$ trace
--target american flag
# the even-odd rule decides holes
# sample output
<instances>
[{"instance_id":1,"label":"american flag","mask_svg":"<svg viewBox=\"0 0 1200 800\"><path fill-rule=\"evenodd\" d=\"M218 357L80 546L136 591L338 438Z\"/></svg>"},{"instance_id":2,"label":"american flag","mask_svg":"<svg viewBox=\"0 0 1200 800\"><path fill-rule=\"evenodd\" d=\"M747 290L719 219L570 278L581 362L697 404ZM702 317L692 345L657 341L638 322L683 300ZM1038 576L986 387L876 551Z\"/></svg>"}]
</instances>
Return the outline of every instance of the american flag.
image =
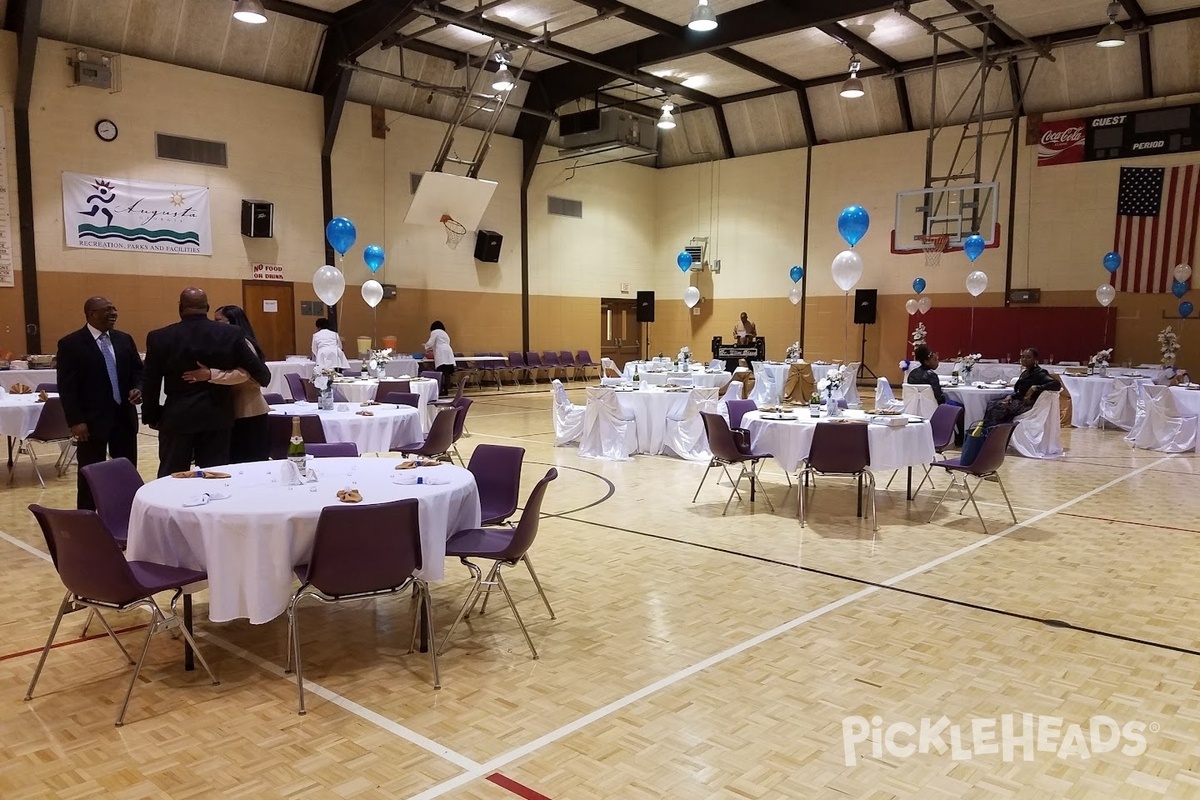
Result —
<instances>
[{"instance_id":1,"label":"american flag","mask_svg":"<svg viewBox=\"0 0 1200 800\"><path fill-rule=\"evenodd\" d=\"M1177 167L1121 167L1113 250L1122 256L1122 266L1111 278L1112 285L1121 292L1164 293L1170 290L1174 266L1181 263L1192 264L1196 246L1200 207L1200 164Z\"/></svg>"}]
</instances>

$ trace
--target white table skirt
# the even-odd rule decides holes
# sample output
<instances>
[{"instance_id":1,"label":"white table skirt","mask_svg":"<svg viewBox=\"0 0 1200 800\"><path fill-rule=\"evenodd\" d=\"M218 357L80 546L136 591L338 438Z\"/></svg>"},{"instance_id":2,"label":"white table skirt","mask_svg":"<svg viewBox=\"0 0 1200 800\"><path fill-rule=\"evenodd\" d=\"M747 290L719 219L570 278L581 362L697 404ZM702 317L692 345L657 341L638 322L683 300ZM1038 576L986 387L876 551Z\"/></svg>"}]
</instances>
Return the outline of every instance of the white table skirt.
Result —
<instances>
[{"instance_id":1,"label":"white table skirt","mask_svg":"<svg viewBox=\"0 0 1200 800\"><path fill-rule=\"evenodd\" d=\"M174 479L169 477L154 481L139 489L132 507L127 555L130 560L145 560L209 572L209 618L216 623L247 617L254 624L265 623L285 612L295 580L292 568L310 558L319 515L326 505L338 505L336 491L353 486L360 490L366 503L379 503L414 497L419 500L419 516L424 566L417 575L432 582L443 578L446 540L452 533L480 525L480 507L475 480L469 471L446 464L397 472L395 459L322 459L312 461L320 479L315 484L291 487L280 484L280 462L240 464L218 468L233 475L230 480ZM229 498L198 507L183 507L183 502L206 491L230 494ZM397 485L394 477L416 475L447 482L435 485Z\"/></svg>"},{"instance_id":2,"label":"white table skirt","mask_svg":"<svg viewBox=\"0 0 1200 800\"><path fill-rule=\"evenodd\" d=\"M1061 380L1071 397L1072 409L1072 426L1079 428L1095 428L1100 426L1101 402L1113 388L1116 381L1114 377L1087 376L1074 376L1062 375ZM1144 377L1136 377L1135 383L1148 383L1151 379ZM1114 374L1116 370L1110 370L1110 376Z\"/></svg>"},{"instance_id":3,"label":"white table skirt","mask_svg":"<svg viewBox=\"0 0 1200 800\"><path fill-rule=\"evenodd\" d=\"M296 403L271 407L270 415L315 415L319 417L328 442L354 442L360 453L371 452L386 452L392 448L423 441L424 435L419 411L408 406L376 405L363 409L358 403L344 403L348 411L320 411L313 403ZM372 412L372 416L363 416L356 413L363 410Z\"/></svg>"},{"instance_id":4,"label":"white table skirt","mask_svg":"<svg viewBox=\"0 0 1200 800\"><path fill-rule=\"evenodd\" d=\"M681 415L689 397L689 392L672 392L656 388L647 388L629 392L617 390L616 396L623 413L634 418L637 435L637 453L662 454L667 417Z\"/></svg>"},{"instance_id":5,"label":"white table skirt","mask_svg":"<svg viewBox=\"0 0 1200 800\"><path fill-rule=\"evenodd\" d=\"M1188 389L1181 387L1171 387L1170 391L1170 395L1175 405L1178 415L1183 416L1200 416L1200 390L1192 389Z\"/></svg>"},{"instance_id":6,"label":"white table skirt","mask_svg":"<svg viewBox=\"0 0 1200 800\"><path fill-rule=\"evenodd\" d=\"M962 404L964 408L964 425L967 429L983 419L988 403L997 398L1013 394L1013 388L984 388L969 386L949 387L943 386L944 394Z\"/></svg>"},{"instance_id":7,"label":"white table skirt","mask_svg":"<svg viewBox=\"0 0 1200 800\"><path fill-rule=\"evenodd\" d=\"M378 379L339 381L334 384L334 397L336 402L360 403L375 400L378 387ZM437 401L440 391L440 382L426 379L414 378L409 380L411 391L420 395L418 404L423 430L428 431L432 420L432 411L430 404Z\"/></svg>"},{"instance_id":8,"label":"white table skirt","mask_svg":"<svg viewBox=\"0 0 1200 800\"><path fill-rule=\"evenodd\" d=\"M385 365L384 372L385 376L391 378L400 378L404 377L415 378L418 376L420 370L419 361L410 357L401 357L399 358L393 358Z\"/></svg>"},{"instance_id":9,"label":"white table skirt","mask_svg":"<svg viewBox=\"0 0 1200 800\"><path fill-rule=\"evenodd\" d=\"M639 372L639 382L654 386L664 386L673 378L691 378L693 388L720 388L731 380L730 373L723 371L713 373L693 370L689 373L665 372ZM630 379L624 377L620 379L607 379L618 383L629 383Z\"/></svg>"},{"instance_id":10,"label":"white table skirt","mask_svg":"<svg viewBox=\"0 0 1200 800\"><path fill-rule=\"evenodd\" d=\"M0 434L20 440L33 430L36 425L44 404L37 402L37 393L24 395L16 395L10 394L0 395ZM58 395L49 395L53 397Z\"/></svg>"},{"instance_id":11,"label":"white table skirt","mask_svg":"<svg viewBox=\"0 0 1200 800\"><path fill-rule=\"evenodd\" d=\"M751 433L752 448L758 452L769 452L789 472L796 471L809 452L816 423L829 421L827 417L812 420L805 409L796 408L796 421L763 420L760 411L749 412L743 418L743 424ZM936 459L930 423L922 421L894 428L885 425L869 424L870 469L875 472L928 464ZM846 411L844 419L866 419L862 412Z\"/></svg>"},{"instance_id":12,"label":"white table skirt","mask_svg":"<svg viewBox=\"0 0 1200 800\"><path fill-rule=\"evenodd\" d=\"M304 378L311 378L315 363L311 361L271 361L265 362L271 374L270 381L264 392L277 393L286 398L290 397L291 393L286 381L286 374L297 374Z\"/></svg>"},{"instance_id":13,"label":"white table skirt","mask_svg":"<svg viewBox=\"0 0 1200 800\"><path fill-rule=\"evenodd\" d=\"M57 371L53 369L17 370L0 370L0 384L6 391L12 386L18 383L22 383L34 389L40 383L50 383L57 384Z\"/></svg>"}]
</instances>

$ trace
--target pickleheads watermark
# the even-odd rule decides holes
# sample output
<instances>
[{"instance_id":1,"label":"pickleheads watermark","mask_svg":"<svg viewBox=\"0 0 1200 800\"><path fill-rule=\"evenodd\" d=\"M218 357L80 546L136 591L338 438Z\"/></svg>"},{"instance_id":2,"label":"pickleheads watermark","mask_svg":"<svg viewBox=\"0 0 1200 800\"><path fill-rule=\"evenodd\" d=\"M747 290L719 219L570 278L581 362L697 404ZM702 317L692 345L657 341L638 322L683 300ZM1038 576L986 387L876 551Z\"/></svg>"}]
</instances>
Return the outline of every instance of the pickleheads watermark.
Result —
<instances>
[{"instance_id":1,"label":"pickleheads watermark","mask_svg":"<svg viewBox=\"0 0 1200 800\"><path fill-rule=\"evenodd\" d=\"M950 755L953 760L968 760L978 756L1000 755L1006 762L1034 760L1037 753L1050 754L1058 758L1088 760L1095 754L1118 751L1127 756L1140 756L1147 750L1146 732L1157 733L1160 726L1136 721L1121 723L1106 715L1091 716L1086 722L1069 722L1060 717L1023 713L1002 715L998 718L974 718L962 726L946 717L920 719L918 724L902 721L886 724L882 717L849 716L843 719L842 728L845 765L856 766L859 756L885 757L905 758L920 754Z\"/></svg>"}]
</instances>

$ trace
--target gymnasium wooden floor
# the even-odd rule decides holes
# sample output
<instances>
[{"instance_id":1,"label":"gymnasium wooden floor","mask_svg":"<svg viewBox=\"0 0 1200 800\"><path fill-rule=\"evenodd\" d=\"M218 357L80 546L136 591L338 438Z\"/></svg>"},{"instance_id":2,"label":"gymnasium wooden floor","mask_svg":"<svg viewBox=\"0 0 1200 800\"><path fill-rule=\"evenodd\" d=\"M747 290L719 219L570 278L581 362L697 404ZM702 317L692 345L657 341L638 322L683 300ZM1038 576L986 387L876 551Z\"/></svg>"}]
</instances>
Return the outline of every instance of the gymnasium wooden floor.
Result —
<instances>
[{"instance_id":1,"label":"gymnasium wooden floor","mask_svg":"<svg viewBox=\"0 0 1200 800\"><path fill-rule=\"evenodd\" d=\"M524 492L552 465L559 467L532 556L559 618L552 622L521 569L509 579L542 658L535 662L502 602L460 629L441 660L443 689L433 690L426 656L406 653L413 606L408 598L327 607L312 603L301 611L309 714L296 715L294 682L283 674L286 622L209 624L204 593L197 596L198 641L222 683L182 670L180 645L157 636L121 729L112 725L129 673L110 641L77 639L83 615L68 616L31 703L22 698L62 592L27 504L74 505L74 473L40 491L27 463L18 467L16 488L0 488L0 790L1 798L551 798L687 798L1200 798L1200 461L1128 449L1117 432L1064 430L1068 457L1043 463L1012 457L1002 470L1020 522L1012 526L993 484L982 490L991 536L954 506L926 524L935 496L925 491L910 505L899 491L879 492L880 531L856 519L850 482L824 478L814 496L810 528L801 529L778 466L764 473L777 513L735 501L725 519L719 515L729 489L712 483L690 504L704 465L648 456L618 464L579 459L574 448L554 448L548 390L534 393L476 393L463 454L482 441L526 447ZM468 572L455 561L433 591L436 624L445 631L466 591ZM1144 748L1128 735L1089 737L1091 721L1102 716L1141 732ZM900 729L893 748L872 731L935 726L926 747ZM1025 743L1000 736L1005 715L1031 733ZM142 472L153 472L155 440L143 437ZM141 626L145 616L133 612L113 624Z\"/></svg>"}]
</instances>

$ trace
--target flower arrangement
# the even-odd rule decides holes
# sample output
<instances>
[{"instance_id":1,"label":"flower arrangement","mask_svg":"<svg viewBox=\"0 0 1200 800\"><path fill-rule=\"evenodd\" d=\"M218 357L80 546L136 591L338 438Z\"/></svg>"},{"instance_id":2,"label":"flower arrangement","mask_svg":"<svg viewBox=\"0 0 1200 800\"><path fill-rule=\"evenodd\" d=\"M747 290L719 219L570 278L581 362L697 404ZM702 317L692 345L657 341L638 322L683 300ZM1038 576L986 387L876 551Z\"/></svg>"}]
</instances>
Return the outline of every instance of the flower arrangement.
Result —
<instances>
[{"instance_id":1,"label":"flower arrangement","mask_svg":"<svg viewBox=\"0 0 1200 800\"><path fill-rule=\"evenodd\" d=\"M1109 348L1096 352L1089 360L1088 365L1093 368L1103 369L1109 367L1109 362L1112 356L1113 349Z\"/></svg>"},{"instance_id":2,"label":"flower arrangement","mask_svg":"<svg viewBox=\"0 0 1200 800\"><path fill-rule=\"evenodd\" d=\"M786 351L786 359L790 361L798 360L801 357L802 351L798 341L796 341L789 345Z\"/></svg>"},{"instance_id":3,"label":"flower arrangement","mask_svg":"<svg viewBox=\"0 0 1200 800\"><path fill-rule=\"evenodd\" d=\"M914 351L918 346L926 344L927 331L923 322L917 325L912 334L911 341L911 345Z\"/></svg>"},{"instance_id":4,"label":"flower arrangement","mask_svg":"<svg viewBox=\"0 0 1200 800\"><path fill-rule=\"evenodd\" d=\"M961 374L964 379L969 379L970 375L976 364L981 357L980 353L959 356L956 360L956 370Z\"/></svg>"},{"instance_id":5,"label":"flower arrangement","mask_svg":"<svg viewBox=\"0 0 1200 800\"><path fill-rule=\"evenodd\" d=\"M318 393L318 407L322 409L332 408L334 378L340 376L340 372L335 369L316 367L314 371L311 380L313 386Z\"/></svg>"},{"instance_id":6,"label":"flower arrangement","mask_svg":"<svg viewBox=\"0 0 1200 800\"><path fill-rule=\"evenodd\" d=\"M1176 355L1180 347L1177 334L1173 331L1172 327L1169 326L1157 335L1164 368L1168 368L1173 366L1176 359Z\"/></svg>"},{"instance_id":7,"label":"flower arrangement","mask_svg":"<svg viewBox=\"0 0 1200 800\"><path fill-rule=\"evenodd\" d=\"M837 366L828 371L818 384L818 388L826 392L827 397L832 399L834 390L842 386L847 379L847 371L845 366Z\"/></svg>"},{"instance_id":8,"label":"flower arrangement","mask_svg":"<svg viewBox=\"0 0 1200 800\"><path fill-rule=\"evenodd\" d=\"M377 370L381 369L390 361L393 356L393 352L391 348L369 351L368 358L364 363L371 370Z\"/></svg>"},{"instance_id":9,"label":"flower arrangement","mask_svg":"<svg viewBox=\"0 0 1200 800\"><path fill-rule=\"evenodd\" d=\"M691 359L691 354L690 347L685 345L680 350L677 357L677 361L682 365L686 365L690 363Z\"/></svg>"}]
</instances>

